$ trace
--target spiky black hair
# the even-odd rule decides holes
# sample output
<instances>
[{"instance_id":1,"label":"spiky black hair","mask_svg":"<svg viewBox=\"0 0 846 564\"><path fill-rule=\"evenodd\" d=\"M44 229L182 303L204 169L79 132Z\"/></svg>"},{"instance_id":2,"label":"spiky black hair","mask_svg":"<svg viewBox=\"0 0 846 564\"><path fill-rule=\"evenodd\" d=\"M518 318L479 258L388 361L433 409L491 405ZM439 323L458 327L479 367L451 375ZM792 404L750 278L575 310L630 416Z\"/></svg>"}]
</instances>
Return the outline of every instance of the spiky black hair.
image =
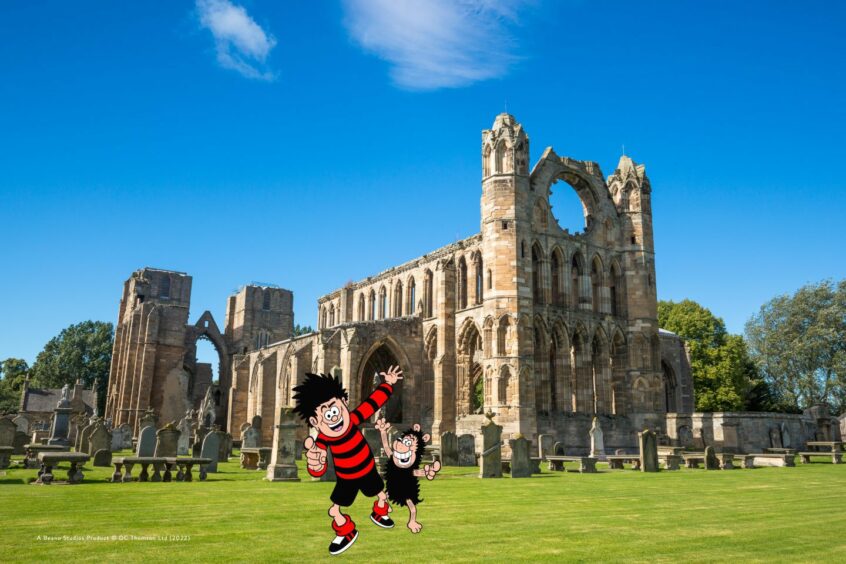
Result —
<instances>
[{"instance_id":1,"label":"spiky black hair","mask_svg":"<svg viewBox=\"0 0 846 564\"><path fill-rule=\"evenodd\" d=\"M412 428L410 428L400 434L399 437L400 438L410 435L416 437L417 441L416 454L415 461L410 468L414 469L419 468L424 452L425 446L424 435L423 430L417 431Z\"/></svg>"},{"instance_id":2,"label":"spiky black hair","mask_svg":"<svg viewBox=\"0 0 846 564\"><path fill-rule=\"evenodd\" d=\"M326 374L306 373L305 378L301 384L293 388L294 393L293 397L295 404L294 411L307 423L310 417L316 416L316 410L319 405L334 398L348 400L348 394L338 377Z\"/></svg>"}]
</instances>

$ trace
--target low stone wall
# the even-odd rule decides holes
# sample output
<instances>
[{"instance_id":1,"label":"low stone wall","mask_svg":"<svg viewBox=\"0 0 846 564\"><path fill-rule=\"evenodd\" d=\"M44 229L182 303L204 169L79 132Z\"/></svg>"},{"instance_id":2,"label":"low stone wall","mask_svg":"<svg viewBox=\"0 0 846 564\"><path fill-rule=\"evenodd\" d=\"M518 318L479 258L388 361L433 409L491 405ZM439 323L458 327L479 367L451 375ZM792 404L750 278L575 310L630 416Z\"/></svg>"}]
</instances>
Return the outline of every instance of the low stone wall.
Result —
<instances>
[{"instance_id":1,"label":"low stone wall","mask_svg":"<svg viewBox=\"0 0 846 564\"><path fill-rule=\"evenodd\" d=\"M778 447L802 449L806 441L821 440L839 440L841 435L837 419L831 418L818 419L806 414L759 413L753 412L715 412L717 413L667 414L667 434L672 444L682 446L692 446L699 448L706 446L713 446L728 452L736 452L747 453L760 452L765 448ZM825 428L829 419L828 429Z\"/></svg>"}]
</instances>

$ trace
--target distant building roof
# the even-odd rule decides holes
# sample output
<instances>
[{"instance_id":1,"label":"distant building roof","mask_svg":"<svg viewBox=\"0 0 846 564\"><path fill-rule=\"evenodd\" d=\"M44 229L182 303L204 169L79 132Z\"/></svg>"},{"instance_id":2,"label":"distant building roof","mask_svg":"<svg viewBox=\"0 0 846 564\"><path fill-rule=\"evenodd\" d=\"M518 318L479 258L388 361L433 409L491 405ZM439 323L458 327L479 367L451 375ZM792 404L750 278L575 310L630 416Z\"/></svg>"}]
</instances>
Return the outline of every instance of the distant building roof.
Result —
<instances>
[{"instance_id":1,"label":"distant building roof","mask_svg":"<svg viewBox=\"0 0 846 564\"><path fill-rule=\"evenodd\" d=\"M45 389L25 387L23 393L21 408L21 412L52 412L56 407L62 396L62 388L51 388ZM92 390L81 389L81 387L77 386L72 389L71 406L76 411L82 411L83 409L87 412L93 413L97 400L96 392Z\"/></svg>"}]
</instances>

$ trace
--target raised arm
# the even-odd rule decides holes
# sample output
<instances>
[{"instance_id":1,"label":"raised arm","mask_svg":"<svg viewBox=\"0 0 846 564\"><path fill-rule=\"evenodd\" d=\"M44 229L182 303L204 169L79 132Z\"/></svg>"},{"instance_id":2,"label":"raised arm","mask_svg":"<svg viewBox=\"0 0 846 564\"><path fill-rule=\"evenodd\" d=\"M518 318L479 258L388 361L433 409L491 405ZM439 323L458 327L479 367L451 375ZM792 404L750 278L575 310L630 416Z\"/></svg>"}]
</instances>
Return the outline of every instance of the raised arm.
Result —
<instances>
[{"instance_id":1,"label":"raised arm","mask_svg":"<svg viewBox=\"0 0 846 564\"><path fill-rule=\"evenodd\" d=\"M388 434L388 430L390 429L391 425L383 418L376 421L375 428L380 431L383 448L385 452L386 456L391 457L393 453L390 444Z\"/></svg>"}]
</instances>

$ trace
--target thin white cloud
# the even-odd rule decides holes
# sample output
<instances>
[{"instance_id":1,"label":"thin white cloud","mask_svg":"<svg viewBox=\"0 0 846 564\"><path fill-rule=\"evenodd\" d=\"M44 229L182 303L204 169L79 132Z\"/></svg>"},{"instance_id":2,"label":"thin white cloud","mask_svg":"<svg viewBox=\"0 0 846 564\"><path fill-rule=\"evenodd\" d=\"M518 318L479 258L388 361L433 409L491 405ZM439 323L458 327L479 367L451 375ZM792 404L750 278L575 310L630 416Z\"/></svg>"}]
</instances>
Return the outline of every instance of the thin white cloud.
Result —
<instances>
[{"instance_id":1,"label":"thin white cloud","mask_svg":"<svg viewBox=\"0 0 846 564\"><path fill-rule=\"evenodd\" d=\"M511 28L517 21L518 12L528 1L521 0L344 0L345 24L351 37L366 50L391 64L391 78L400 87L415 90L431 90L440 88L465 86L475 82L503 76L517 59Z\"/></svg>"},{"instance_id":2,"label":"thin white cloud","mask_svg":"<svg viewBox=\"0 0 846 564\"><path fill-rule=\"evenodd\" d=\"M234 70L249 78L272 81L276 76L266 65L267 57L276 44L275 38L266 32L254 21L243 7L234 4L228 0L196 0L196 6L201 26L211 32L215 40L217 60L222 67Z\"/></svg>"}]
</instances>

